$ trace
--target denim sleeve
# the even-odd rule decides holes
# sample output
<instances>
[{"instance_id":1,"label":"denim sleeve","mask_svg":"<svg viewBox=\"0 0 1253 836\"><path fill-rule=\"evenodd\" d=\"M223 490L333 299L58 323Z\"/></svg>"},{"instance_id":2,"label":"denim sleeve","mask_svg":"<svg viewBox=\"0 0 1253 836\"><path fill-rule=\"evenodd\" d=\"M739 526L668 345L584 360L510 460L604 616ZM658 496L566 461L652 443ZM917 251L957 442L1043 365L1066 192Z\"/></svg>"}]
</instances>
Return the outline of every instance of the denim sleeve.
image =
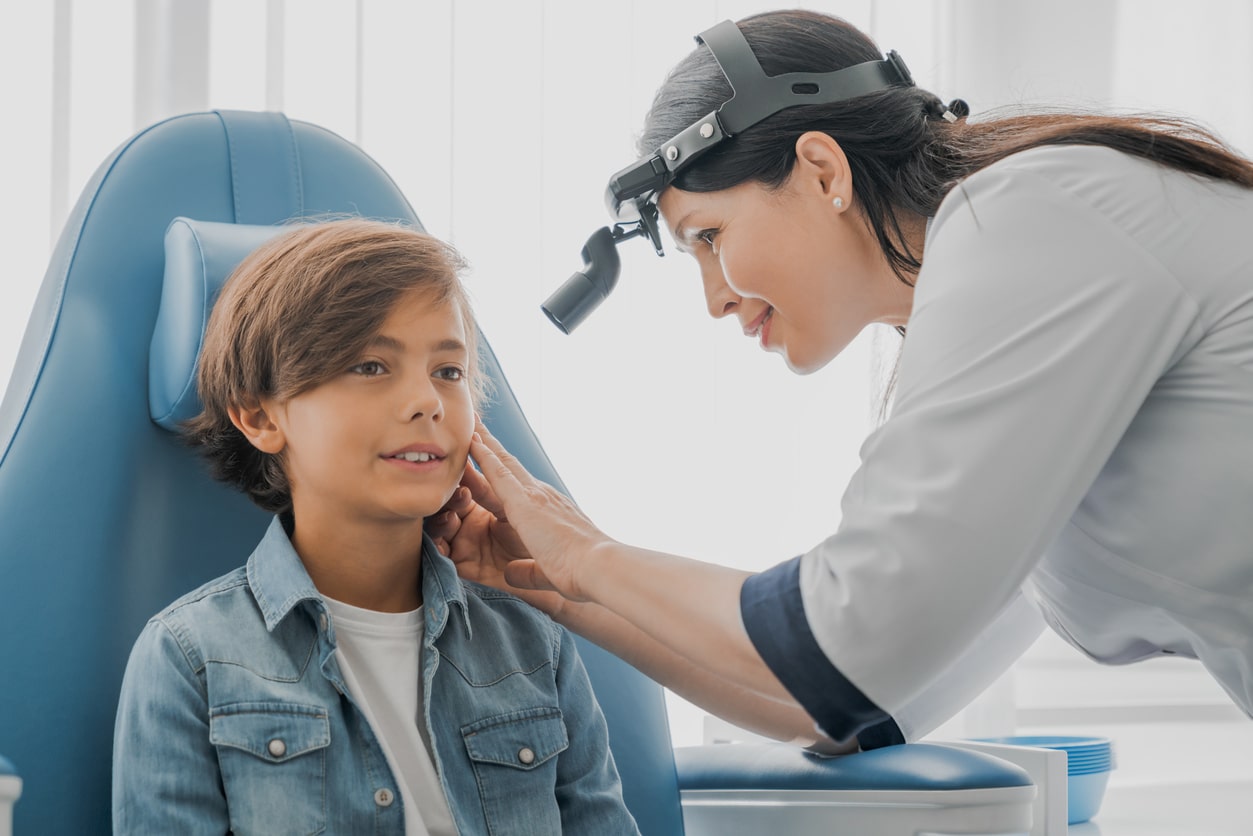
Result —
<instances>
[{"instance_id":1,"label":"denim sleeve","mask_svg":"<svg viewBox=\"0 0 1253 836\"><path fill-rule=\"evenodd\" d=\"M157 619L145 626L132 651L122 684L114 736L112 812L114 834L226 834L230 828L214 747L210 744L206 695L196 667L168 627Z\"/></svg>"},{"instance_id":2,"label":"denim sleeve","mask_svg":"<svg viewBox=\"0 0 1253 836\"><path fill-rule=\"evenodd\" d=\"M558 697L569 740L569 747L559 755L556 798L561 814L563 833L628 834L638 836L638 827L623 801L621 782L608 745L608 731L603 713L593 693L589 678L570 633L563 628L555 627L561 634L560 655L556 665Z\"/></svg>"}]
</instances>

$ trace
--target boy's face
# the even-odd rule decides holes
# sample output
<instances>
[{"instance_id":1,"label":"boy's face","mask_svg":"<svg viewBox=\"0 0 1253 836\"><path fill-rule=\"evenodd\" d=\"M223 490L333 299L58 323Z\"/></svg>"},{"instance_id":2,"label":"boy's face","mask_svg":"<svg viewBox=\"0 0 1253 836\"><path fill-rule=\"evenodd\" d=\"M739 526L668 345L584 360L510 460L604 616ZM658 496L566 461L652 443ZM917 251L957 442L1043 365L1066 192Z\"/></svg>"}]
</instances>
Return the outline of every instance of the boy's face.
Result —
<instances>
[{"instance_id":1,"label":"boy's face","mask_svg":"<svg viewBox=\"0 0 1253 836\"><path fill-rule=\"evenodd\" d=\"M401 298L359 358L332 379L283 403L269 405L267 409L281 437L283 465L292 490L293 509L298 517L318 519L320 524L338 521L346 525L419 521L439 510L457 487L466 463L475 420L468 379L469 360L465 327L458 309L450 303L435 305L426 293L414 292Z\"/></svg>"}]
</instances>

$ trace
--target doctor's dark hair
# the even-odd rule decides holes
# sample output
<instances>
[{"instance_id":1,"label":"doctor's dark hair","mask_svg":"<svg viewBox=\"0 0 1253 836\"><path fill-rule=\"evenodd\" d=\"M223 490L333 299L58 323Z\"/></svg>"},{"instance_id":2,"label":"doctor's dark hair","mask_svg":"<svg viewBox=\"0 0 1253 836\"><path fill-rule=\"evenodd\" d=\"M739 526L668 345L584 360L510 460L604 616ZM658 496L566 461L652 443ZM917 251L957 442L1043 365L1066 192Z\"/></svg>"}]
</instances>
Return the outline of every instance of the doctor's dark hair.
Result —
<instances>
[{"instance_id":1,"label":"doctor's dark hair","mask_svg":"<svg viewBox=\"0 0 1253 836\"><path fill-rule=\"evenodd\" d=\"M452 247L431 236L401 225L358 218L297 226L254 251L232 272L213 308L206 330L196 376L203 411L183 425L184 439L207 459L213 476L245 492L261 508L276 513L291 510L291 495L281 456L258 451L231 422L229 408L255 406L263 397L285 401L332 379L355 364L398 302L410 292L423 293L433 307L449 303L460 315L465 326L468 354L466 377L476 409L485 394L479 364L476 326L467 294L458 276L465 262Z\"/></svg>"},{"instance_id":2,"label":"doctor's dark hair","mask_svg":"<svg viewBox=\"0 0 1253 836\"><path fill-rule=\"evenodd\" d=\"M1162 116L1119 116L1072 113L1043 113L951 122L943 118L946 107L937 96L917 87L898 86L837 103L794 107L778 112L707 153L677 176L673 185L690 192L711 192L754 181L774 189L786 182L795 162L795 140L808 131L823 131L839 142L849 162L856 200L893 271L910 286L922 263L902 234L898 212L934 216L943 198L964 178L1012 154L1041 146L1075 144L1104 146L1194 174L1253 187L1253 164L1228 148L1220 139L1187 120ZM871 38L843 20L814 12L794 10L770 12L746 18L737 23L765 73L770 76L791 72L829 72L883 57ZM656 94L637 144L641 155L649 154L732 97L732 90L708 48L701 44L674 68Z\"/></svg>"}]
</instances>

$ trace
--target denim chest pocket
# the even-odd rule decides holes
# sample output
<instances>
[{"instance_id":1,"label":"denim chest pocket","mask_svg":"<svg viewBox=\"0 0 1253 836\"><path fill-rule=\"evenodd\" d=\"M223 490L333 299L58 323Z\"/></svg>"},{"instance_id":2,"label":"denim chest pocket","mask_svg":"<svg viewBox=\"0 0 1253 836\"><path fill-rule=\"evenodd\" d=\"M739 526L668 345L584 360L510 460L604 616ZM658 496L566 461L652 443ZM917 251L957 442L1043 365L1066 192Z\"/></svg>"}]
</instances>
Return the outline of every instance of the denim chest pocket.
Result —
<instances>
[{"instance_id":1,"label":"denim chest pocket","mask_svg":"<svg viewBox=\"0 0 1253 836\"><path fill-rule=\"evenodd\" d=\"M557 833L561 832L561 820L555 794L558 775L558 755L569 747L569 740L560 709L555 707L538 707L487 718L462 727L462 737L473 768L489 832L496 836L514 834Z\"/></svg>"},{"instance_id":2,"label":"denim chest pocket","mask_svg":"<svg viewBox=\"0 0 1253 836\"><path fill-rule=\"evenodd\" d=\"M330 724L325 707L279 702L250 702L214 707L210 713L210 742L216 747L228 806L231 829L234 834L304 835L324 833L326 825L326 750L330 742Z\"/></svg>"}]
</instances>

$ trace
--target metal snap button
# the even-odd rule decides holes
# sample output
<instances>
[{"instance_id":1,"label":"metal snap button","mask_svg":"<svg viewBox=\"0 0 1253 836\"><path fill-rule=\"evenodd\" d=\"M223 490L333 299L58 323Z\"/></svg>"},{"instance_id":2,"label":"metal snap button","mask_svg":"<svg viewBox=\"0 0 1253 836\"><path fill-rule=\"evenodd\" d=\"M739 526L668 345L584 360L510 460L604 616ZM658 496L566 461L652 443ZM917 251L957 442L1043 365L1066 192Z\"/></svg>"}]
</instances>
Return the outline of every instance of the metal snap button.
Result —
<instances>
[{"instance_id":1,"label":"metal snap button","mask_svg":"<svg viewBox=\"0 0 1253 836\"><path fill-rule=\"evenodd\" d=\"M278 758L283 756L286 752L286 746L284 741L278 738L270 740L267 747L271 756Z\"/></svg>"},{"instance_id":2,"label":"metal snap button","mask_svg":"<svg viewBox=\"0 0 1253 836\"><path fill-rule=\"evenodd\" d=\"M534 762L535 758L535 754L531 748L524 747L519 750L517 757L519 761L524 765L528 765Z\"/></svg>"},{"instance_id":3,"label":"metal snap button","mask_svg":"<svg viewBox=\"0 0 1253 836\"><path fill-rule=\"evenodd\" d=\"M394 793L389 789L384 787L377 790L374 794L375 803L380 807L388 807L394 802Z\"/></svg>"}]
</instances>

